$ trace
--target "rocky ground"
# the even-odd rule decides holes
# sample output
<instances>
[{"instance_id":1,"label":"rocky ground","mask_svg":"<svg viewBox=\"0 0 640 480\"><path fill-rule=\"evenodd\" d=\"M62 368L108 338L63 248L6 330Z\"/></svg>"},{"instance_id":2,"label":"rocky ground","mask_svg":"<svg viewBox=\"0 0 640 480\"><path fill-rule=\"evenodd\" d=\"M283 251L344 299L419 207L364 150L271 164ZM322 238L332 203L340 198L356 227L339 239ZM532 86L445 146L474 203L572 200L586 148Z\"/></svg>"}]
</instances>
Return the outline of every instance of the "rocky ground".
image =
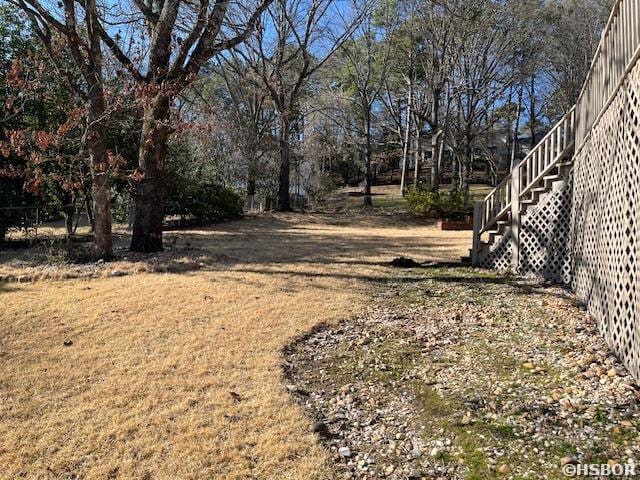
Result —
<instances>
[{"instance_id":1,"label":"rocky ground","mask_svg":"<svg viewBox=\"0 0 640 480\"><path fill-rule=\"evenodd\" d=\"M381 286L379 296L366 314L336 326L325 326L296 341L285 350L286 384L315 421L313 427L331 451L337 478L471 478L564 478L562 465L580 463L633 463L640 460L640 388L604 343L591 319L564 290L471 269L449 268L412 268L398 281Z\"/></svg>"}]
</instances>

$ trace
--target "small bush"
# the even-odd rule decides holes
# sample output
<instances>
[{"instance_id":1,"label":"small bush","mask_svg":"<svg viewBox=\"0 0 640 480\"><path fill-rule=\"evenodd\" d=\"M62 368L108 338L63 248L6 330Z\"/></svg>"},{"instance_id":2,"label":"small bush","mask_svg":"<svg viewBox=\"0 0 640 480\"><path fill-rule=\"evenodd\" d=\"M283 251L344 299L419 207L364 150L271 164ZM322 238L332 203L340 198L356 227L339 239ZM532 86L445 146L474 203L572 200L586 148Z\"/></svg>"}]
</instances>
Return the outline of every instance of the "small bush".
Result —
<instances>
[{"instance_id":1,"label":"small bush","mask_svg":"<svg viewBox=\"0 0 640 480\"><path fill-rule=\"evenodd\" d=\"M25 211L15 207L33 206L33 203L28 203L26 198L20 191L21 187L14 182L8 179L0 178L0 242L2 242L6 234L11 228L23 226L25 223Z\"/></svg>"},{"instance_id":2,"label":"small bush","mask_svg":"<svg viewBox=\"0 0 640 480\"><path fill-rule=\"evenodd\" d=\"M406 198L410 211L417 215L421 215L430 218L446 218L451 220L462 219L471 213L471 206L464 200L464 196L459 189L453 189L445 193L435 192L425 189L417 188L413 188L408 191Z\"/></svg>"},{"instance_id":3,"label":"small bush","mask_svg":"<svg viewBox=\"0 0 640 480\"><path fill-rule=\"evenodd\" d=\"M333 174L325 172L320 172L315 175L312 181L304 181L303 185L306 192L313 207L317 207L326 202L327 198L339 188L341 184L339 177Z\"/></svg>"},{"instance_id":4,"label":"small bush","mask_svg":"<svg viewBox=\"0 0 640 480\"><path fill-rule=\"evenodd\" d=\"M243 201L239 194L233 190L217 184L200 184L192 186L185 191L179 193L168 198L167 207L167 214L172 215L177 215L198 222L210 222L238 218L242 215L243 207Z\"/></svg>"},{"instance_id":5,"label":"small bush","mask_svg":"<svg viewBox=\"0 0 640 480\"><path fill-rule=\"evenodd\" d=\"M240 196L234 191L228 188L213 184L205 184L198 187L196 191L196 195L192 197L193 201L188 206L189 213L197 219L209 221L217 221L225 219L231 219L241 217L243 209L243 202Z\"/></svg>"},{"instance_id":6,"label":"small bush","mask_svg":"<svg viewBox=\"0 0 640 480\"><path fill-rule=\"evenodd\" d=\"M428 190L417 188L411 188L407 193L406 198L409 209L415 214L430 217L437 217L440 213L441 201L439 192L435 192Z\"/></svg>"}]
</instances>

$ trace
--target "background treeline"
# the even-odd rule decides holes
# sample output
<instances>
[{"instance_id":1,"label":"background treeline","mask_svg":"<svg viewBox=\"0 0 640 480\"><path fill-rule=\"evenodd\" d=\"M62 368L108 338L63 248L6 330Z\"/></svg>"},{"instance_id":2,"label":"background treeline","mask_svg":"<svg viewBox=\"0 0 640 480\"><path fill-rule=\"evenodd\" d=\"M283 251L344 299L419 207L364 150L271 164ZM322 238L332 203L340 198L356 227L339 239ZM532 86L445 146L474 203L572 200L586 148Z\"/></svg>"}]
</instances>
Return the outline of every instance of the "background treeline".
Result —
<instances>
[{"instance_id":1,"label":"background treeline","mask_svg":"<svg viewBox=\"0 0 640 480\"><path fill-rule=\"evenodd\" d=\"M4 0L0 7L0 234L23 221L24 207L39 206L43 216L65 218L70 233L78 214L87 215L95 230L96 255L111 257L111 223L133 219L132 251L154 251L162 248L162 226L168 215L204 221L239 216L245 196L256 195L273 198L273 207L288 211L297 195L317 203L339 186L361 185L364 205L371 205L371 187L375 182L396 183L402 192L413 186L434 192L448 183L457 202L466 202L471 182L494 183L575 104L613 1L609 0L280 0L249 2L190 2L179 0L112 2L65 0L56 4L34 0Z\"/></svg>"}]
</instances>

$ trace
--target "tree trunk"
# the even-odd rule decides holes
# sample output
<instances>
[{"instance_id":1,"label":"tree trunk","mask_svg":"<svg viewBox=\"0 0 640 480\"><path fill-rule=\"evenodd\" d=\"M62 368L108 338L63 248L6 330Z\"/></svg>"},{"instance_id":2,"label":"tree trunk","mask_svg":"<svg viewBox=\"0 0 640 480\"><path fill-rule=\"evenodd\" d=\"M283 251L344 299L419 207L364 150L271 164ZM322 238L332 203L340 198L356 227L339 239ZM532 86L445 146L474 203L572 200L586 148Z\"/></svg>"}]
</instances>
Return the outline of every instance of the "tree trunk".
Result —
<instances>
[{"instance_id":1,"label":"tree trunk","mask_svg":"<svg viewBox=\"0 0 640 480\"><path fill-rule=\"evenodd\" d=\"M530 130L531 134L530 145L532 149L536 146L537 142L537 117L536 108L535 87L536 77L534 73L530 80Z\"/></svg>"},{"instance_id":2,"label":"tree trunk","mask_svg":"<svg viewBox=\"0 0 640 480\"><path fill-rule=\"evenodd\" d=\"M507 104L508 108L507 113L507 120L508 124L506 144L507 155L511 156L511 153L513 149L513 119L511 111L512 102L513 98L513 84L509 88L509 92L507 100Z\"/></svg>"},{"instance_id":3,"label":"tree trunk","mask_svg":"<svg viewBox=\"0 0 640 480\"><path fill-rule=\"evenodd\" d=\"M441 179L441 167L443 151L443 142L442 140L443 132L439 131L433 136L431 149L432 153L430 187L433 192L438 192L440 187Z\"/></svg>"},{"instance_id":4,"label":"tree trunk","mask_svg":"<svg viewBox=\"0 0 640 480\"><path fill-rule=\"evenodd\" d=\"M95 224L94 220L92 204L92 197L90 194L90 192L86 192L85 199L85 206L89 223L91 233L92 232L94 232L95 228Z\"/></svg>"},{"instance_id":5,"label":"tree trunk","mask_svg":"<svg viewBox=\"0 0 640 480\"><path fill-rule=\"evenodd\" d=\"M431 159L431 171L430 186L432 191L436 193L439 189L440 183L440 150L438 144L441 134L439 123L439 109L441 92L438 88L433 91L432 118Z\"/></svg>"},{"instance_id":6,"label":"tree trunk","mask_svg":"<svg viewBox=\"0 0 640 480\"><path fill-rule=\"evenodd\" d=\"M512 148L510 154L510 167L511 171L514 167L516 162L516 157L518 148L519 132L523 99L523 86L521 85L518 91L518 96L517 109L513 131L512 142Z\"/></svg>"},{"instance_id":7,"label":"tree trunk","mask_svg":"<svg viewBox=\"0 0 640 480\"><path fill-rule=\"evenodd\" d=\"M108 164L106 144L104 119L105 115L105 102L101 83L96 82L89 90L88 129L86 141L89 154L92 178L93 219L94 231L94 243L95 255L105 260L111 259L113 255L112 236L112 224L110 183L108 175Z\"/></svg>"},{"instance_id":8,"label":"tree trunk","mask_svg":"<svg viewBox=\"0 0 640 480\"><path fill-rule=\"evenodd\" d=\"M94 217L94 245L95 255L103 259L107 260L113 257L112 233L111 194L110 190L109 171L105 132L106 128L105 113L106 109L102 79L102 60L101 41L96 26L98 22L96 0L87 0L85 9L87 16L87 22L89 41L89 69L84 75L89 87L88 92L88 104L86 146L89 153L92 177L92 190ZM65 10L73 8L73 4L69 1L65 5ZM76 63L84 61L76 57ZM74 41L69 39L70 45Z\"/></svg>"},{"instance_id":9,"label":"tree trunk","mask_svg":"<svg viewBox=\"0 0 640 480\"><path fill-rule=\"evenodd\" d=\"M68 204L63 207L63 211L65 223L65 227L67 239L69 239L73 235L74 231L74 224L75 204Z\"/></svg>"},{"instance_id":10,"label":"tree trunk","mask_svg":"<svg viewBox=\"0 0 640 480\"><path fill-rule=\"evenodd\" d=\"M164 178L167 143L169 134L170 98L165 94L161 92L146 101L145 103L140 146L138 162L140 172L142 176L136 185L135 194L135 204L133 232L130 250L140 252L151 252L162 251L163 247L162 238L162 230L164 215Z\"/></svg>"},{"instance_id":11,"label":"tree trunk","mask_svg":"<svg viewBox=\"0 0 640 480\"><path fill-rule=\"evenodd\" d=\"M413 92L411 80L409 84L407 100L406 123L404 143L402 162L402 167L400 189L400 194L404 197L407 183L407 173L408 165L407 165L409 153L411 134L411 118L412 114Z\"/></svg>"},{"instance_id":12,"label":"tree trunk","mask_svg":"<svg viewBox=\"0 0 640 480\"><path fill-rule=\"evenodd\" d=\"M290 130L290 122L286 115L280 114L280 136L279 141L280 161L279 185L277 211L291 211L289 191L290 187L290 160L289 156L290 148L289 142Z\"/></svg>"},{"instance_id":13,"label":"tree trunk","mask_svg":"<svg viewBox=\"0 0 640 480\"><path fill-rule=\"evenodd\" d=\"M247 178L246 193L248 196L252 196L256 194L256 170L255 166L257 163L254 159L251 163L248 168L247 174Z\"/></svg>"},{"instance_id":14,"label":"tree trunk","mask_svg":"<svg viewBox=\"0 0 640 480\"><path fill-rule=\"evenodd\" d=\"M443 169L445 147L444 132L439 141L438 157L436 162L438 174L436 187L438 188L434 191L439 191L440 184L441 180L441 173Z\"/></svg>"},{"instance_id":15,"label":"tree trunk","mask_svg":"<svg viewBox=\"0 0 640 480\"><path fill-rule=\"evenodd\" d=\"M460 170L459 166L460 162L460 155L458 151L453 155L451 167L452 171L452 175L451 188L454 189L460 187Z\"/></svg>"},{"instance_id":16,"label":"tree trunk","mask_svg":"<svg viewBox=\"0 0 640 480\"><path fill-rule=\"evenodd\" d=\"M364 116L364 126L365 136L364 149L365 171L365 180L364 203L364 207L371 207L372 205L371 193L372 185L372 179L371 162L372 158L371 139L371 107L370 103L366 102Z\"/></svg>"},{"instance_id":17,"label":"tree trunk","mask_svg":"<svg viewBox=\"0 0 640 480\"><path fill-rule=\"evenodd\" d=\"M463 196L465 203L468 201L469 195L470 179L473 168L473 147L471 138L466 140L464 159L463 160L461 176L462 182L462 190Z\"/></svg>"},{"instance_id":18,"label":"tree trunk","mask_svg":"<svg viewBox=\"0 0 640 480\"><path fill-rule=\"evenodd\" d=\"M422 149L422 141L420 133L421 129L416 121L416 133L414 155L414 173L413 184L414 188L417 188L419 183L420 178L420 174Z\"/></svg>"}]
</instances>

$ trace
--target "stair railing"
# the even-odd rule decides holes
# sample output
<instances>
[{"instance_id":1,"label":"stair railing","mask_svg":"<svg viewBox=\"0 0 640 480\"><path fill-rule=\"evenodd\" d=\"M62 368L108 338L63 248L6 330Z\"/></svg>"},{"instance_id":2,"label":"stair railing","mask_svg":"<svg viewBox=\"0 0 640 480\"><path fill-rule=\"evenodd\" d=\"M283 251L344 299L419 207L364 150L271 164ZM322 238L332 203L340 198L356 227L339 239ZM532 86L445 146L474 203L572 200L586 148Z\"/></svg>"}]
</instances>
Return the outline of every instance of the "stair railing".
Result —
<instances>
[{"instance_id":1,"label":"stair railing","mask_svg":"<svg viewBox=\"0 0 640 480\"><path fill-rule=\"evenodd\" d=\"M536 146L522 161L519 165L519 169L522 176L521 184L522 186L519 193L521 199L525 197L528 193L564 159L574 146L575 136L576 108L574 106Z\"/></svg>"},{"instance_id":2,"label":"stair railing","mask_svg":"<svg viewBox=\"0 0 640 480\"><path fill-rule=\"evenodd\" d=\"M472 262L476 262L481 235L494 227L500 219L505 218L510 213L520 209L519 200L531 192L534 187L565 158L574 145L575 135L576 111L574 107L565 115L510 173L481 201L474 206L474 223L472 257ZM518 204L514 210L514 201Z\"/></svg>"},{"instance_id":3,"label":"stair railing","mask_svg":"<svg viewBox=\"0 0 640 480\"><path fill-rule=\"evenodd\" d=\"M476 204L474 211L474 227L472 257L475 265L477 261L481 235L492 228L502 218L511 212L512 236L514 242L518 243L517 232L519 221L520 202L572 149L576 154L581 149L590 135L594 126L607 109L617 93L628 77L629 73L640 58L640 3L636 0L615 0L611 14L604 30L585 82L576 105L527 156L484 200ZM512 256L515 265L517 265L517 250L519 246L515 244L516 252Z\"/></svg>"}]
</instances>

